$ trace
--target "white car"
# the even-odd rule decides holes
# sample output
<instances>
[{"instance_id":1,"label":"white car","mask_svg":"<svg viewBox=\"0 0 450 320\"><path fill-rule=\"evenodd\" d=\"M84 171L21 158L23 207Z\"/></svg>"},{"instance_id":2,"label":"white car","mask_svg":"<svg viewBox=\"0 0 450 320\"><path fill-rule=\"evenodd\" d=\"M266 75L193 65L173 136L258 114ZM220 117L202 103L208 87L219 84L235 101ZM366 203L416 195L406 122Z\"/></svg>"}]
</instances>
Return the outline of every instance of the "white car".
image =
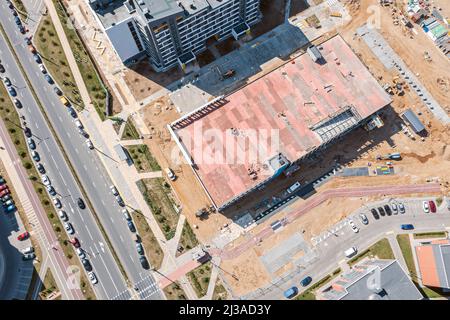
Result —
<instances>
[{"instance_id":1,"label":"white car","mask_svg":"<svg viewBox=\"0 0 450 320\"><path fill-rule=\"evenodd\" d=\"M89 278L92 284L94 284L98 283L97 277L96 277L95 273L91 271L91 272L88 273Z\"/></svg>"},{"instance_id":2,"label":"white car","mask_svg":"<svg viewBox=\"0 0 450 320\"><path fill-rule=\"evenodd\" d=\"M83 129L84 127L81 122L81 121L77 119L77 120L74 121L75 124L78 129Z\"/></svg>"},{"instance_id":3,"label":"white car","mask_svg":"<svg viewBox=\"0 0 450 320\"><path fill-rule=\"evenodd\" d=\"M41 176L42 183L46 186L50 185L51 184L49 179L47 175L44 174L42 175Z\"/></svg>"},{"instance_id":4,"label":"white car","mask_svg":"<svg viewBox=\"0 0 450 320\"><path fill-rule=\"evenodd\" d=\"M60 202L59 198L54 197L52 200L54 205L55 205L56 208L60 209L62 207L61 200Z\"/></svg>"},{"instance_id":5,"label":"white car","mask_svg":"<svg viewBox=\"0 0 450 320\"><path fill-rule=\"evenodd\" d=\"M41 72L45 74L46 72L47 74L47 71L44 65L43 64L39 64L39 68Z\"/></svg>"},{"instance_id":6,"label":"white car","mask_svg":"<svg viewBox=\"0 0 450 320\"><path fill-rule=\"evenodd\" d=\"M111 185L110 188L111 191L114 196L120 195L119 194L119 193L117 189L114 185Z\"/></svg>"},{"instance_id":7,"label":"white car","mask_svg":"<svg viewBox=\"0 0 450 320\"><path fill-rule=\"evenodd\" d=\"M65 211L61 210L59 210L58 213L58 215L62 221L66 222L68 221L68 217Z\"/></svg>"},{"instance_id":8,"label":"white car","mask_svg":"<svg viewBox=\"0 0 450 320\"><path fill-rule=\"evenodd\" d=\"M352 221L354 220L349 219L348 222L351 227L353 231L353 232L357 233L359 232L359 228L357 227L356 226L354 222Z\"/></svg>"},{"instance_id":9,"label":"white car","mask_svg":"<svg viewBox=\"0 0 450 320\"><path fill-rule=\"evenodd\" d=\"M86 255L83 249L79 248L78 249L77 247L76 252L80 258L81 259L85 259L86 257Z\"/></svg>"},{"instance_id":10,"label":"white car","mask_svg":"<svg viewBox=\"0 0 450 320\"><path fill-rule=\"evenodd\" d=\"M64 222L64 226L65 230L69 233L67 234L73 235L75 232L70 222L66 222L65 224Z\"/></svg>"},{"instance_id":11,"label":"white car","mask_svg":"<svg viewBox=\"0 0 450 320\"><path fill-rule=\"evenodd\" d=\"M423 209L425 213L429 213L430 211L430 210L429 206L428 201L423 201Z\"/></svg>"},{"instance_id":12,"label":"white car","mask_svg":"<svg viewBox=\"0 0 450 320\"><path fill-rule=\"evenodd\" d=\"M87 146L88 146L89 149L94 149L94 146L91 140L90 139L86 139L86 141L85 141Z\"/></svg>"},{"instance_id":13,"label":"white car","mask_svg":"<svg viewBox=\"0 0 450 320\"><path fill-rule=\"evenodd\" d=\"M165 171L169 179L173 181L176 179L176 176L172 170L173 169L167 168L166 167Z\"/></svg>"}]
</instances>

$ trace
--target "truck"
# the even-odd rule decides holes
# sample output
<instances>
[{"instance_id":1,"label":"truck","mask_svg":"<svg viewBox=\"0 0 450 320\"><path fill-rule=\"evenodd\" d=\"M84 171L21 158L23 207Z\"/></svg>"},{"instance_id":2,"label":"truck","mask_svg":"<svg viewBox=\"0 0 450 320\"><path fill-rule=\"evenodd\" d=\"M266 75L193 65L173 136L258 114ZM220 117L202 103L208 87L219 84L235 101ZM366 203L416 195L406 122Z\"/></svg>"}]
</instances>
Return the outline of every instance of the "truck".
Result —
<instances>
[{"instance_id":1,"label":"truck","mask_svg":"<svg viewBox=\"0 0 450 320\"><path fill-rule=\"evenodd\" d=\"M231 78L234 74L235 76L235 71L234 69L230 69L225 72L221 74L222 78L222 79L226 79Z\"/></svg>"},{"instance_id":2,"label":"truck","mask_svg":"<svg viewBox=\"0 0 450 320\"><path fill-rule=\"evenodd\" d=\"M401 154L399 153L391 153L383 156L379 155L377 155L377 160L400 160L401 158Z\"/></svg>"}]
</instances>

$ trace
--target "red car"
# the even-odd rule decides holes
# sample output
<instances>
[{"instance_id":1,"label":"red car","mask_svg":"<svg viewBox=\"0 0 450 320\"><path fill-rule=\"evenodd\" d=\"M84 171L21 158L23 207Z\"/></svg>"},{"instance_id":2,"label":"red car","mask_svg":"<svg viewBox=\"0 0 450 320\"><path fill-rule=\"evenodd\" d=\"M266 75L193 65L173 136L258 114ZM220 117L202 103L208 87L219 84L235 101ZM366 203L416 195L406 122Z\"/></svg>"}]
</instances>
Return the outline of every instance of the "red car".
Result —
<instances>
[{"instance_id":1,"label":"red car","mask_svg":"<svg viewBox=\"0 0 450 320\"><path fill-rule=\"evenodd\" d=\"M28 47L30 52L34 54L35 52L36 54L36 49L35 48L31 43Z\"/></svg>"},{"instance_id":2,"label":"red car","mask_svg":"<svg viewBox=\"0 0 450 320\"><path fill-rule=\"evenodd\" d=\"M10 193L9 189L6 189L0 192L0 198L4 196L5 196L5 195Z\"/></svg>"},{"instance_id":3,"label":"red car","mask_svg":"<svg viewBox=\"0 0 450 320\"><path fill-rule=\"evenodd\" d=\"M8 188L7 184L4 184L0 186L0 191L4 190Z\"/></svg>"},{"instance_id":4,"label":"red car","mask_svg":"<svg viewBox=\"0 0 450 320\"><path fill-rule=\"evenodd\" d=\"M430 200L429 202L429 206L432 213L435 213L436 211L436 206L434 202L435 201Z\"/></svg>"},{"instance_id":5,"label":"red car","mask_svg":"<svg viewBox=\"0 0 450 320\"><path fill-rule=\"evenodd\" d=\"M29 237L29 233L27 231L21 234L17 237L17 240L21 241L25 240Z\"/></svg>"},{"instance_id":6,"label":"red car","mask_svg":"<svg viewBox=\"0 0 450 320\"><path fill-rule=\"evenodd\" d=\"M72 245L76 248L79 248L80 246L79 240L75 237L73 239L69 240Z\"/></svg>"}]
</instances>

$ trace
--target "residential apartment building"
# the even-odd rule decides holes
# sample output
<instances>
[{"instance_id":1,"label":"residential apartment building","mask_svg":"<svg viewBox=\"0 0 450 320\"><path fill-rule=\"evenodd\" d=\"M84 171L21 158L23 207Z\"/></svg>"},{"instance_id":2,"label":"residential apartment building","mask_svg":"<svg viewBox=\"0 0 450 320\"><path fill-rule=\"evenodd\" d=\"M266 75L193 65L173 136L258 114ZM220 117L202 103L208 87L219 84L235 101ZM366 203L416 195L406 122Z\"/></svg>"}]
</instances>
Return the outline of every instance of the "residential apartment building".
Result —
<instances>
[{"instance_id":1,"label":"residential apartment building","mask_svg":"<svg viewBox=\"0 0 450 320\"><path fill-rule=\"evenodd\" d=\"M195 61L197 54L206 49L207 42L220 41L232 36L237 40L250 31L250 27L260 21L262 17L259 8L259 0L125 0L88 0L91 7L107 35L116 53L125 64L145 54L156 71L165 71L178 64L183 68L189 63Z\"/></svg>"}]
</instances>

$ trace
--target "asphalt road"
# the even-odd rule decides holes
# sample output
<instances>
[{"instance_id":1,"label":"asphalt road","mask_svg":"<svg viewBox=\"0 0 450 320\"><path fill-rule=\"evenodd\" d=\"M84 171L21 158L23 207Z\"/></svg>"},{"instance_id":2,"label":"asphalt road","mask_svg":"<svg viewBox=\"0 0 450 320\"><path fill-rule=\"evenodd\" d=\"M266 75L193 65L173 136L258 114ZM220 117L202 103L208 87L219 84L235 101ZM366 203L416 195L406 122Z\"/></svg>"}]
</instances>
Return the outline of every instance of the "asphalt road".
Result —
<instances>
[{"instance_id":1,"label":"asphalt road","mask_svg":"<svg viewBox=\"0 0 450 320\"><path fill-rule=\"evenodd\" d=\"M307 266L292 278L282 284L276 283L269 288L271 289L259 290L256 297L252 295L248 296L249 299L284 299L283 292L293 286L298 287L300 291L305 289L300 286L300 281L305 277L310 275L313 279L311 285L336 269L340 263L344 263L347 259L344 255L344 251L352 246L356 246L359 252L361 252L383 237L394 236L399 233L412 233L445 230L450 227L449 219L450 213L444 205L439 208L437 213L424 213L422 209L422 200L403 199L405 200L399 200L405 204L406 212L402 214L381 217L376 221L369 211L370 208L377 207L381 204L385 205L388 201L382 201L367 205L356 212L352 217L352 219L360 230L355 234L347 223L338 231L332 232L332 235L321 241L317 245L312 248L317 252L318 258L315 262ZM414 224L415 229L407 232L400 229L400 224ZM369 225L363 225L358 215L360 212L364 213L369 220Z\"/></svg>"},{"instance_id":2,"label":"asphalt road","mask_svg":"<svg viewBox=\"0 0 450 320\"><path fill-rule=\"evenodd\" d=\"M109 299L126 290L127 286L99 229L89 209L80 210L77 205L77 198L81 196L81 192L53 136L18 67L4 39L0 36L0 56L6 72L3 76L8 76L17 91L18 97L24 106L18 112L24 115L28 126L33 134L33 138L37 145L37 151L41 158L41 162L45 167L50 180L63 204L63 208L67 213L82 246L86 252L99 281L94 287L98 299ZM12 41L17 48L20 41L24 45L23 36L16 29L15 23L11 21L10 9L6 10L5 2L1 2L0 19L3 26L8 33L13 35ZM43 105L48 105L48 101L42 100ZM42 84L39 89L44 90Z\"/></svg>"},{"instance_id":3,"label":"asphalt road","mask_svg":"<svg viewBox=\"0 0 450 320\"><path fill-rule=\"evenodd\" d=\"M4 27L39 98L45 108L48 116L87 194L124 268L133 285L140 287L143 282L149 285L139 290L140 299L161 299L161 295L151 272L142 269L131 234L121 212L122 208L117 203L109 187L112 183L98 155L101 150L90 150L86 145L85 138L80 135L74 123L74 119L69 115L66 109L60 102L58 97L53 91L52 86L47 83L30 53L25 43L24 38L19 32L8 9L0 12L0 19L9 23L4 23ZM122 292L118 290L108 292L108 297L115 296L110 292L115 292L124 298L128 295L124 287ZM42 116L39 108L31 108L30 111L33 118ZM92 217L91 213L85 212L84 217ZM91 223L80 222L86 226ZM44 64L49 62L43 57ZM0 4L6 9L6 3ZM103 240L103 247L108 246ZM73 209L77 211L77 207L72 205ZM101 237L93 237L93 239L101 239ZM68 176L63 173L63 177Z\"/></svg>"}]
</instances>

